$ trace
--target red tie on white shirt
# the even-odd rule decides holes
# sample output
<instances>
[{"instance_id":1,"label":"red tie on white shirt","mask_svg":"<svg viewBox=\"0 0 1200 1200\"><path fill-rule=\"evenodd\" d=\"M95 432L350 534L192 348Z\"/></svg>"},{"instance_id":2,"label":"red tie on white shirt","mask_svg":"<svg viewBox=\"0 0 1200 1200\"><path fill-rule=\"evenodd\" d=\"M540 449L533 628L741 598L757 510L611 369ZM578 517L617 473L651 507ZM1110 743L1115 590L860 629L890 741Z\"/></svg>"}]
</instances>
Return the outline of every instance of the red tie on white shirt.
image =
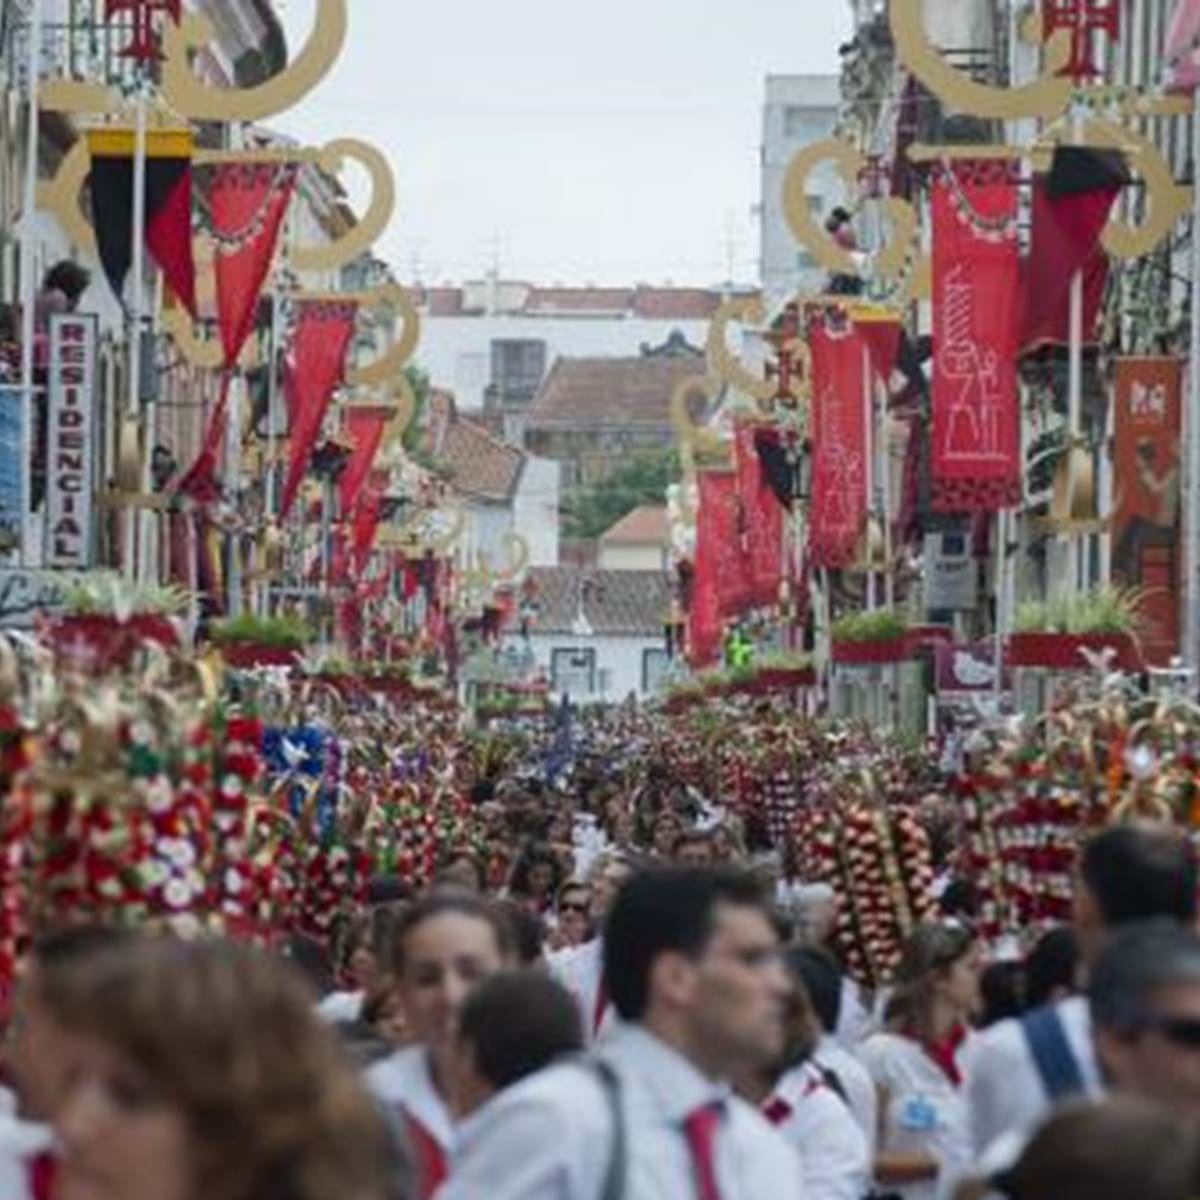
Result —
<instances>
[{"instance_id":1,"label":"red tie on white shirt","mask_svg":"<svg viewBox=\"0 0 1200 1200\"><path fill-rule=\"evenodd\" d=\"M605 974L601 973L594 1005L592 1033L593 1037L598 1034L606 1014L609 1003L609 998Z\"/></svg>"},{"instance_id":2,"label":"red tie on white shirt","mask_svg":"<svg viewBox=\"0 0 1200 1200\"><path fill-rule=\"evenodd\" d=\"M722 1111L720 1103L708 1103L687 1116L684 1127L694 1163L697 1187L697 1200L722 1200L717 1181L715 1155L715 1138L721 1119Z\"/></svg>"},{"instance_id":3,"label":"red tie on white shirt","mask_svg":"<svg viewBox=\"0 0 1200 1200\"><path fill-rule=\"evenodd\" d=\"M54 1190L54 1184L57 1173L57 1161L52 1152L44 1151L33 1158L28 1164L29 1190L33 1200L51 1200Z\"/></svg>"},{"instance_id":4,"label":"red tie on white shirt","mask_svg":"<svg viewBox=\"0 0 1200 1200\"><path fill-rule=\"evenodd\" d=\"M777 1126L784 1124L793 1112L793 1108L786 1100L776 1097L763 1107L762 1112L764 1116L772 1125Z\"/></svg>"}]
</instances>

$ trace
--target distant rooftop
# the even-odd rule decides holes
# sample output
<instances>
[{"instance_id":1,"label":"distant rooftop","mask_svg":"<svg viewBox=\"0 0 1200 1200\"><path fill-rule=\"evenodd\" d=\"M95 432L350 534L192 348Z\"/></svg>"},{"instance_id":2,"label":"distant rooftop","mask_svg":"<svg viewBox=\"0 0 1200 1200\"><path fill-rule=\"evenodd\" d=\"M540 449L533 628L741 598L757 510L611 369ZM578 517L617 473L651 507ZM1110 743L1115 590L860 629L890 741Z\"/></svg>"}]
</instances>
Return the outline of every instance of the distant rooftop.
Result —
<instances>
[{"instance_id":1,"label":"distant rooftop","mask_svg":"<svg viewBox=\"0 0 1200 1200\"><path fill-rule=\"evenodd\" d=\"M414 287L410 290L418 306L428 318L502 316L536 318L596 318L693 321L709 321L726 296L723 290L640 284L629 287L563 286L544 287L518 281L484 280L457 285Z\"/></svg>"},{"instance_id":2,"label":"distant rooftop","mask_svg":"<svg viewBox=\"0 0 1200 1200\"><path fill-rule=\"evenodd\" d=\"M618 521L601 535L601 541L605 544L666 546L670 539L668 514L666 506L647 505L636 508Z\"/></svg>"}]
</instances>

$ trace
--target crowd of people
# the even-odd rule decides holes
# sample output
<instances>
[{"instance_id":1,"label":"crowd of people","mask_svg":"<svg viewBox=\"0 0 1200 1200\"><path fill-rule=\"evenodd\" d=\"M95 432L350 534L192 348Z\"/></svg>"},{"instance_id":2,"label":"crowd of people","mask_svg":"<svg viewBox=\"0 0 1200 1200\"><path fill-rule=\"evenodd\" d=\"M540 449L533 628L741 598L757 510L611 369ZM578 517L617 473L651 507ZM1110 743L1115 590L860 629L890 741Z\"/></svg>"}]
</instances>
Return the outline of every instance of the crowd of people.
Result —
<instances>
[{"instance_id":1,"label":"crowd of people","mask_svg":"<svg viewBox=\"0 0 1200 1200\"><path fill-rule=\"evenodd\" d=\"M1190 1200L1200 1182L1200 942L1196 929L1197 867L1189 835L1168 824L1115 823L1092 834L1078 852L1073 919L1016 948L979 935L973 885L940 856L937 911L911 924L889 983L871 990L845 973L832 936L845 895L784 880L777 856L749 852L739 816L660 775L640 789L606 786L577 773L571 785L551 788L513 777L475 795L481 826L519 846L502 880L477 848L448 847L425 887L395 875L373 879L364 906L346 906L327 941L296 935L269 949L82 924L42 933L25 952L3 1059L8 1110L0 1123L0 1198L19 1200L773 1200L1117 1197L1136 1185L1142 1200Z\"/></svg>"}]
</instances>

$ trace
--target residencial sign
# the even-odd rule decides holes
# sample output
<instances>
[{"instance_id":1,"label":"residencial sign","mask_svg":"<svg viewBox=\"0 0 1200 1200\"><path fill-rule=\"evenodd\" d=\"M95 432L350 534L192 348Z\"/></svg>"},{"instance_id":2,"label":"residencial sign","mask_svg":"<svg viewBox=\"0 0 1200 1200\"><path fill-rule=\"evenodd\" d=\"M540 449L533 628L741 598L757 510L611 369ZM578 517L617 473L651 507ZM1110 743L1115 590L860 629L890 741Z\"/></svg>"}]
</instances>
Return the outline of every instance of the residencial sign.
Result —
<instances>
[{"instance_id":1,"label":"residencial sign","mask_svg":"<svg viewBox=\"0 0 1200 1200\"><path fill-rule=\"evenodd\" d=\"M53 568L82 569L90 566L92 549L92 507L96 442L94 412L97 343L97 323L94 315L58 314L50 317L48 458L47 463L46 563Z\"/></svg>"}]
</instances>

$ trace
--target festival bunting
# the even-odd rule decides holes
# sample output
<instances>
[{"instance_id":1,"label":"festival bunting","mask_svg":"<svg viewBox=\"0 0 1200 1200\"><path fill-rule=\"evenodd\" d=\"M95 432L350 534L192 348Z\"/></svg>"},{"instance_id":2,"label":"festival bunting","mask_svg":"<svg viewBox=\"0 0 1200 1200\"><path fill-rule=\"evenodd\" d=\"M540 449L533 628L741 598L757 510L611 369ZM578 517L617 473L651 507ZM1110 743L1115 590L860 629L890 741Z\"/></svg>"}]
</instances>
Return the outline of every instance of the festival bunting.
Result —
<instances>
[{"instance_id":1,"label":"festival bunting","mask_svg":"<svg viewBox=\"0 0 1200 1200\"><path fill-rule=\"evenodd\" d=\"M1142 357L1116 359L1114 396L1115 422L1113 549L1112 566L1114 576L1126 585L1142 591L1141 611L1146 623L1140 646L1147 662L1164 667L1178 651L1180 604L1181 382L1182 366L1176 358Z\"/></svg>"},{"instance_id":2,"label":"festival bunting","mask_svg":"<svg viewBox=\"0 0 1200 1200\"><path fill-rule=\"evenodd\" d=\"M291 419L288 471L285 482L281 514L286 517L298 491L335 389L341 380L347 351L354 329L357 307L351 302L307 301L299 303L293 344L285 372L285 387Z\"/></svg>"},{"instance_id":3,"label":"festival bunting","mask_svg":"<svg viewBox=\"0 0 1200 1200\"><path fill-rule=\"evenodd\" d=\"M1018 192L1014 164L998 162L964 162L945 166L935 174L932 201L933 227L933 320L934 342L931 498L934 510L956 512L991 511L1017 503L1020 493L1020 418L1016 368L1020 289L1017 216Z\"/></svg>"},{"instance_id":4,"label":"festival bunting","mask_svg":"<svg viewBox=\"0 0 1200 1200\"><path fill-rule=\"evenodd\" d=\"M817 567L843 568L851 565L867 517L867 435L864 404L864 345L847 318L828 312L814 315L810 322L809 341L813 364L812 415L813 467L809 530L811 561Z\"/></svg>"},{"instance_id":5,"label":"festival bunting","mask_svg":"<svg viewBox=\"0 0 1200 1200\"><path fill-rule=\"evenodd\" d=\"M390 475L385 471L372 471L368 481L358 501L353 520L352 569L356 578L361 576L366 567L379 526L383 502Z\"/></svg>"},{"instance_id":6,"label":"festival bunting","mask_svg":"<svg viewBox=\"0 0 1200 1200\"><path fill-rule=\"evenodd\" d=\"M728 575L740 573L740 552L737 531L738 500L736 475L730 471L699 471L697 476L699 496L694 578L688 628L688 656L694 668L710 665L718 656L722 638L722 595Z\"/></svg>"},{"instance_id":7,"label":"festival bunting","mask_svg":"<svg viewBox=\"0 0 1200 1200\"><path fill-rule=\"evenodd\" d=\"M736 425L736 450L738 485L745 536L745 552L750 583L750 604L758 606L769 606L777 602L782 573L783 537L783 509L768 481L756 444L759 428L755 422L743 420Z\"/></svg>"},{"instance_id":8,"label":"festival bunting","mask_svg":"<svg viewBox=\"0 0 1200 1200\"><path fill-rule=\"evenodd\" d=\"M146 132L145 213L145 241L147 250L162 271L168 287L193 318L196 314L195 271L192 244L192 135L189 131L151 130ZM115 296L121 300L133 257L133 207L135 132L129 129L101 128L86 133L91 160L90 189L93 221L101 264Z\"/></svg>"},{"instance_id":9,"label":"festival bunting","mask_svg":"<svg viewBox=\"0 0 1200 1200\"><path fill-rule=\"evenodd\" d=\"M339 480L340 512L343 519L347 519L353 514L381 444L386 426L395 411L392 407L381 405L353 405L347 407L344 416L344 429L354 446L349 460Z\"/></svg>"}]
</instances>

